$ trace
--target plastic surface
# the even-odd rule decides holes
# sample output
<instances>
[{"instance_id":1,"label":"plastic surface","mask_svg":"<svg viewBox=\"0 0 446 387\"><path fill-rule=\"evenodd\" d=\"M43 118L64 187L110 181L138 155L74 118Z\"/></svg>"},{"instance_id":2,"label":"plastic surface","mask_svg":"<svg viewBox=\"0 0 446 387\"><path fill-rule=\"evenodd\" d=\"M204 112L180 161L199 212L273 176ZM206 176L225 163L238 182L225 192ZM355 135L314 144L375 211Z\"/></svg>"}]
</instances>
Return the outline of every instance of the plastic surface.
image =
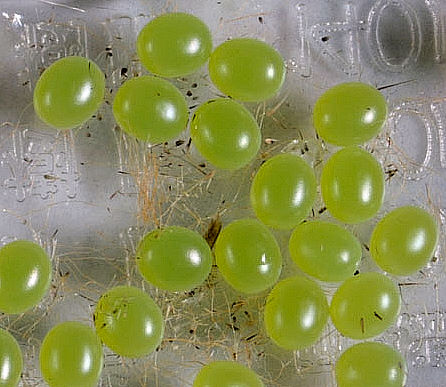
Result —
<instances>
[{"instance_id":1,"label":"plastic surface","mask_svg":"<svg viewBox=\"0 0 446 387\"><path fill-rule=\"evenodd\" d=\"M266 386L335 386L334 365L340 354L354 342L338 335L330 323L320 342L310 348L296 353L280 350L267 339L261 322L265 295L245 297L232 290L215 270L203 286L188 293L171 294L149 287L137 273L134 251L142 235L159 225L179 225L189 227L212 239L221 221L225 225L236 219L254 216L249 205L249 188L253 174L263 160L282 151L294 151L314 166L318 179L324 163L336 149L317 140L312 124L312 106L324 91L340 82L361 81L377 86L389 102L389 118L378 138L365 144L384 167L386 182L385 204L375 219L349 227L364 246L360 271L378 271L367 250L373 226L388 211L402 205L417 205L431 212L441 224L439 246L432 261L419 273L397 279L402 296L401 314L395 325L377 339L395 346L408 359L408 387L442 387L446 378L446 285L444 263L446 148L445 26L446 4L440 0L306 0L298 1L252 0L94 0L4 0L0 1L0 204L0 238L2 245L15 239L31 239L45 247L53 260L53 282L49 292L39 306L21 316L0 316L0 327L9 329L19 342L24 353L23 385L44 386L38 367L38 349L47 331L61 321L76 320L92 325L93 308L102 293L113 286L129 284L145 289L161 307L166 321L166 333L159 351L137 361L124 361L105 348L105 365L100 386L190 386L201 365L213 360L237 360L258 372ZM167 145L147 148L116 128L110 105L119 85L136 74L146 74L137 59L135 44L138 32L150 20L166 11L192 12L210 26L215 47L230 37L254 37L268 42L283 55L287 66L286 80L280 94L265 103L246 104L262 128L262 147L253 165L236 172L216 171L199 156L186 131ZM107 76L105 102L95 116L80 128L57 134L34 116L31 93L42 70L60 57L79 54L95 61ZM210 83L206 65L198 73L173 81L185 95L191 112L200 104L221 94ZM275 232L285 258L281 279L299 273L287 252L289 231ZM319 197L309 217L328 219L329 215ZM337 286L323 284L326 293L330 298Z\"/></svg>"}]
</instances>

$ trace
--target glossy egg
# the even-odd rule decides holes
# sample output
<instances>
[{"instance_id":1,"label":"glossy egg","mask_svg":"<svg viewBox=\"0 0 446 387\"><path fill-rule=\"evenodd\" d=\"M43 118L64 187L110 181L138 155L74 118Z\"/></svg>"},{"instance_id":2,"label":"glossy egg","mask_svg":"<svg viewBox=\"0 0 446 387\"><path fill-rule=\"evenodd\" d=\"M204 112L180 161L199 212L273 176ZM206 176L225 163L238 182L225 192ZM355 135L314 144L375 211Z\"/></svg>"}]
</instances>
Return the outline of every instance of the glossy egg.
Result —
<instances>
[{"instance_id":1,"label":"glossy egg","mask_svg":"<svg viewBox=\"0 0 446 387\"><path fill-rule=\"evenodd\" d=\"M380 209L382 205L384 197L384 174L380 165L376 159L369 153L358 147L347 147L337 152L328 160L323 169L321 179L321 186L322 196L326 206L331 215L345 223L359 223L367 220L373 217Z\"/></svg>"},{"instance_id":2,"label":"glossy egg","mask_svg":"<svg viewBox=\"0 0 446 387\"><path fill-rule=\"evenodd\" d=\"M102 345L94 330L83 324L76 322L64 322L51 329L43 341L40 350L40 367L43 377L50 387L93 387L97 386L103 365L103 356Z\"/></svg>"},{"instance_id":3,"label":"glossy egg","mask_svg":"<svg viewBox=\"0 0 446 387\"><path fill-rule=\"evenodd\" d=\"M375 88L369 85L358 82L351 82L337 85L331 88L322 95L317 101L314 107L313 115L315 128L322 139L329 143L340 146L359 145L370 140L378 134L386 121L387 113L387 104L383 95Z\"/></svg>"},{"instance_id":4,"label":"glossy egg","mask_svg":"<svg viewBox=\"0 0 446 387\"><path fill-rule=\"evenodd\" d=\"M239 363L231 361L215 361L208 364L201 369L194 381L193 387L264 387L264 385L257 374L253 371L245 366Z\"/></svg>"},{"instance_id":5,"label":"glossy egg","mask_svg":"<svg viewBox=\"0 0 446 387\"><path fill-rule=\"evenodd\" d=\"M335 224L321 221L312 221L303 223L295 228L291 236L289 243L289 251L294 262L306 273L322 281L335 282L342 281L352 276L357 269L362 253L361 245L355 236L344 228Z\"/></svg>"},{"instance_id":6,"label":"glossy egg","mask_svg":"<svg viewBox=\"0 0 446 387\"><path fill-rule=\"evenodd\" d=\"M411 206L404 206L396 209L387 214L377 225L373 232L370 244L370 250L372 257L379 266L384 270L392 274L402 276L412 274L421 269L432 259L437 245L439 235L437 223L431 214L420 208Z\"/></svg>"},{"instance_id":7,"label":"glossy egg","mask_svg":"<svg viewBox=\"0 0 446 387\"><path fill-rule=\"evenodd\" d=\"M167 13L157 17L148 23L138 35L137 44L137 53L142 63L151 73L166 77L175 77L184 76L196 71L205 64L209 57L212 49L212 36L207 26L198 18L190 14L180 13Z\"/></svg>"},{"instance_id":8,"label":"glossy egg","mask_svg":"<svg viewBox=\"0 0 446 387\"><path fill-rule=\"evenodd\" d=\"M267 227L258 221L253 219L242 219L233 222L224 228L219 235L214 248L217 265L224 278L232 287L240 292L249 294L260 292L272 286L276 283L281 272L282 264L282 259L280 249L274 237Z\"/></svg>"},{"instance_id":9,"label":"glossy egg","mask_svg":"<svg viewBox=\"0 0 446 387\"><path fill-rule=\"evenodd\" d=\"M105 89L105 76L99 67L92 61L86 58L75 56L70 56L58 60L43 72L36 85L34 91L34 108L36 113L43 121L49 125L59 129L70 129L79 126L90 118L98 109L103 101Z\"/></svg>"},{"instance_id":10,"label":"glossy egg","mask_svg":"<svg viewBox=\"0 0 446 387\"><path fill-rule=\"evenodd\" d=\"M140 273L146 280L161 289L172 291L187 291L202 284L210 273L212 262L212 256L211 251L207 243L201 235L194 231L181 227L172 226L161 229L158 229L146 234L139 244L136 254L137 265Z\"/></svg>"},{"instance_id":11,"label":"glossy egg","mask_svg":"<svg viewBox=\"0 0 446 387\"><path fill-rule=\"evenodd\" d=\"M216 49L211 55L209 65L209 73L212 81L221 92L237 100L254 102L264 100L272 97L280 90L285 78L285 67L283 59L279 53L271 46L259 40L247 38L240 38L227 41L220 45Z\"/></svg>"},{"instance_id":12,"label":"glossy egg","mask_svg":"<svg viewBox=\"0 0 446 387\"><path fill-rule=\"evenodd\" d=\"M327 300L322 290L316 282L302 276L296 276L280 281L273 289L267 298L264 311L264 319L266 331L269 337L279 346L288 350L296 350L308 347L315 343L321 336L323 330L327 323L329 313Z\"/></svg>"},{"instance_id":13,"label":"glossy egg","mask_svg":"<svg viewBox=\"0 0 446 387\"><path fill-rule=\"evenodd\" d=\"M139 357L144 356L154 351L160 344L163 336L164 328L163 316L160 309L149 295L136 287L126 286L120 286L111 289L104 293L99 300L94 313L94 321L96 330L103 343L119 355L127 357Z\"/></svg>"},{"instance_id":14,"label":"glossy egg","mask_svg":"<svg viewBox=\"0 0 446 387\"><path fill-rule=\"evenodd\" d=\"M39 303L45 295L49 287L51 280L51 262L45 251L38 245L30 241L23 240L19 240L9 243L0 249L0 311L9 314L16 314L24 312Z\"/></svg>"},{"instance_id":15,"label":"glossy egg","mask_svg":"<svg viewBox=\"0 0 446 387\"><path fill-rule=\"evenodd\" d=\"M242 105L230 99L218 99L216 100L211 100L200 106L194 114L191 124L191 137L193 142L201 154L210 162L217 167L223 169L238 169L250 163L255 157L260 147L261 139L261 133L256 121L250 112Z\"/></svg>"},{"instance_id":16,"label":"glossy egg","mask_svg":"<svg viewBox=\"0 0 446 387\"><path fill-rule=\"evenodd\" d=\"M23 366L23 359L21 350L15 338L7 331L3 329L0 329L0 386L5 387L16 387L21 377Z\"/></svg>"},{"instance_id":17,"label":"glossy egg","mask_svg":"<svg viewBox=\"0 0 446 387\"><path fill-rule=\"evenodd\" d=\"M383 274L372 272L357 275L346 280L338 289L334 295L330 307L330 312L331 318L337 330L343 335L355 339L366 339L379 335L394 324L400 311L401 299L398 287L394 282Z\"/></svg>"},{"instance_id":18,"label":"glossy egg","mask_svg":"<svg viewBox=\"0 0 446 387\"><path fill-rule=\"evenodd\" d=\"M294 154L281 154L271 158L262 165L255 176L251 188L250 195L252 207L256 215L262 222L271 227L281 229L290 229L298 225L309 213L316 197L316 179L312 168L300 157Z\"/></svg>"},{"instance_id":19,"label":"glossy egg","mask_svg":"<svg viewBox=\"0 0 446 387\"><path fill-rule=\"evenodd\" d=\"M406 385L407 375L407 368L406 361L400 353L388 345L382 343L372 342L365 342L354 345L348 349L341 355L336 364L336 378L338 387L402 387Z\"/></svg>"},{"instance_id":20,"label":"glossy egg","mask_svg":"<svg viewBox=\"0 0 446 387\"><path fill-rule=\"evenodd\" d=\"M163 79L150 76L142 76L127 81L118 89L113 104L113 113L117 123L124 131L140 140L154 144L170 140L178 136L186 127L188 119L188 111L186 102L184 97L176 87L167 81Z\"/></svg>"}]
</instances>

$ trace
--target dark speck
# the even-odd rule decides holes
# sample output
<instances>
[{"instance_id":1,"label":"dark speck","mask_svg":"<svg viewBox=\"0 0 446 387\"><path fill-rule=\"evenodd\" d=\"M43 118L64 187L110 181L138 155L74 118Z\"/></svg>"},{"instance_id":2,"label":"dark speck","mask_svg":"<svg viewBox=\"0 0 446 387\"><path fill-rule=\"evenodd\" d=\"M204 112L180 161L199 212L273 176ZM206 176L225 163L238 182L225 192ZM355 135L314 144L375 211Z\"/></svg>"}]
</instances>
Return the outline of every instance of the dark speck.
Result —
<instances>
[{"instance_id":1,"label":"dark speck","mask_svg":"<svg viewBox=\"0 0 446 387\"><path fill-rule=\"evenodd\" d=\"M190 97L191 95L192 97L192 93L189 89L186 93L186 95Z\"/></svg>"},{"instance_id":2,"label":"dark speck","mask_svg":"<svg viewBox=\"0 0 446 387\"><path fill-rule=\"evenodd\" d=\"M264 23L263 17L259 16L261 17L258 17L258 21L262 24Z\"/></svg>"},{"instance_id":3,"label":"dark speck","mask_svg":"<svg viewBox=\"0 0 446 387\"><path fill-rule=\"evenodd\" d=\"M129 70L125 67L121 68L121 76L126 76L126 75L128 71Z\"/></svg>"},{"instance_id":4,"label":"dark speck","mask_svg":"<svg viewBox=\"0 0 446 387\"><path fill-rule=\"evenodd\" d=\"M196 83L194 83L190 86L193 88L197 88L198 86L198 84Z\"/></svg>"},{"instance_id":5,"label":"dark speck","mask_svg":"<svg viewBox=\"0 0 446 387\"><path fill-rule=\"evenodd\" d=\"M329 41L330 37L329 39L329 36L325 36L321 38L321 41L325 43L325 42Z\"/></svg>"},{"instance_id":6,"label":"dark speck","mask_svg":"<svg viewBox=\"0 0 446 387\"><path fill-rule=\"evenodd\" d=\"M161 236L162 232L161 230L157 230L151 233L151 237L154 239L159 239L162 235Z\"/></svg>"},{"instance_id":7,"label":"dark speck","mask_svg":"<svg viewBox=\"0 0 446 387\"><path fill-rule=\"evenodd\" d=\"M204 237L205 239L208 243L212 250L212 248L213 248L222 228L222 225L220 217L218 213L217 212L217 216L213 218L209 225L208 229Z\"/></svg>"},{"instance_id":8,"label":"dark speck","mask_svg":"<svg viewBox=\"0 0 446 387\"><path fill-rule=\"evenodd\" d=\"M380 316L375 310L374 315L374 316L380 320L381 322L383 320L382 316Z\"/></svg>"},{"instance_id":9,"label":"dark speck","mask_svg":"<svg viewBox=\"0 0 446 387\"><path fill-rule=\"evenodd\" d=\"M226 323L226 327L227 326L233 330L234 331L238 331L241 329L233 324Z\"/></svg>"},{"instance_id":10,"label":"dark speck","mask_svg":"<svg viewBox=\"0 0 446 387\"><path fill-rule=\"evenodd\" d=\"M320 214L324 213L327 209L328 208L324 207L322 208L317 212Z\"/></svg>"},{"instance_id":11,"label":"dark speck","mask_svg":"<svg viewBox=\"0 0 446 387\"><path fill-rule=\"evenodd\" d=\"M359 270L357 270L354 272L354 276L359 275L360 274Z\"/></svg>"}]
</instances>

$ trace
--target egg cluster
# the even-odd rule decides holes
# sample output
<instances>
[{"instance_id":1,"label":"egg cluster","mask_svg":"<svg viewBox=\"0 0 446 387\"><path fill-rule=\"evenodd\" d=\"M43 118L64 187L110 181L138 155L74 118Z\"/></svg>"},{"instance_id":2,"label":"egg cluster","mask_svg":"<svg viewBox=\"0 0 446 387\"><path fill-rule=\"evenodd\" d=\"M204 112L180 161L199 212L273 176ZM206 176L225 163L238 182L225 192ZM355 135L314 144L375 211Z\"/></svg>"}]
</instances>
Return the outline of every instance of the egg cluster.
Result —
<instances>
[{"instance_id":1,"label":"egg cluster","mask_svg":"<svg viewBox=\"0 0 446 387\"><path fill-rule=\"evenodd\" d=\"M241 294L255 294L271 289L264 306L264 324L267 335L277 345L287 350L302 350L318 341L330 318L341 335L363 341L381 334L395 322L400 311L401 298L397 285L386 273L357 271L362 255L361 243L342 224L356 224L375 217L384 201L384 175L378 160L360 146L377 136L386 121L387 105L384 97L372 86L356 82L340 84L326 91L314 105L313 120L316 133L325 142L342 148L332 155L324 165L319 183L323 201L333 219L329 221L306 220L317 197L318 183L312 166L296 153L281 153L264 162L253 177L250 193L251 206L256 218L239 219L227 225L211 247L199 233L182 227L171 226L153 230L144 236L137 247L135 258L140 274L155 287L172 292L188 291L202 284L210 273L214 257L217 267L228 284ZM255 39L239 38L226 41L214 50L209 29L201 20L189 14L171 13L156 17L142 29L137 40L137 55L150 74L129 79L118 89L113 102L113 113L119 128L140 141L155 144L175 139L189 125L192 142L203 157L218 169L239 169L251 163L259 151L262 135L258 123L242 102L258 102L271 98L280 90L285 78L284 60L270 45ZM54 327L46 336L39 351L42 376L50 386L96 386L103 364L102 343L123 357L142 357L154 351L162 341L165 327L161 310L147 293L133 286L120 286L108 290L100 297L93 315L94 330L79 322L65 322ZM105 76L92 60L76 56L60 59L43 72L34 90L34 109L44 122L58 129L68 129L81 125L98 109L104 98ZM419 270L431 259L437 245L438 227L432 215L420 208L407 206L395 209L383 217L374 229L370 244L371 257L383 271L394 276L409 275ZM39 303L47 291L51 280L51 261L41 247L29 241L15 241L0 249L0 311L11 314L22 313ZM336 377L339 386L404 386L407 369L402 355L386 344L365 342L353 346L343 353L336 364ZM195 379L194 387L263 386L260 376L237 362L217 361L204 366ZM211 99L198 107L190 120L184 95L165 78L185 76L200 69L208 60L210 79L226 98ZM9 333L0 329L0 370L8 362L7 372L0 372L0 384L12 386L18 382L22 369L22 357L18 344ZM282 268L282 253L271 229L292 230L289 245L290 256L304 274L279 280ZM329 304L319 282L341 283Z\"/></svg>"}]
</instances>

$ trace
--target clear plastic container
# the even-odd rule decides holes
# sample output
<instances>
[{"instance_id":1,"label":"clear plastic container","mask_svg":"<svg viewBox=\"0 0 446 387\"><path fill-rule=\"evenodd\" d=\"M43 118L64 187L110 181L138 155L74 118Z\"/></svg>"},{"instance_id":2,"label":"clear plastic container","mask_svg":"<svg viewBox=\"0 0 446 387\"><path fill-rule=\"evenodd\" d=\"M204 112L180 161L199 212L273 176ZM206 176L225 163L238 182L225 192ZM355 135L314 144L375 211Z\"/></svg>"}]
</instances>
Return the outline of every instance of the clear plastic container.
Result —
<instances>
[{"instance_id":1,"label":"clear plastic container","mask_svg":"<svg viewBox=\"0 0 446 387\"><path fill-rule=\"evenodd\" d=\"M276 348L267 338L261 321L265 295L245 297L230 289L215 270L203 286L186 294L169 294L150 287L137 273L133 255L138 239L155 226L178 224L206 233L211 228L252 214L247 193L254 172L265 158L282 151L298 151L312 164L319 176L322 164L335 149L323 145L316 137L311 121L312 105L326 88L345 80L360 80L377 86L388 99L391 114L379 138L365 145L381 162L387 176L385 205L374 220L350 227L365 246L361 270L377 270L366 249L373 226L388 210L404 204L415 204L433 212L444 229L446 213L446 99L445 95L446 3L442 0L314 0L310 1L200 0L154 1L132 0L1 0L0 7L0 149L0 244L20 238L34 239L47 248L54 262L54 280L49 294L38 308L19 316L0 315L0 326L8 328L20 342L25 358L22 386L44 386L38 367L38 350L43 337L53 325L70 319L92 324L92 310L101 293L116 284L132 284L146 289L161 306L166 320L165 339L157 352L140 360L122 359L107 350L101 386L190 386L201 365L213 359L234 359L250 366L262 376L266 386L335 386L333 367L340 353L354 342L341 337L330 323L322 339L313 348L293 353ZM117 89L124 80L143 71L134 51L138 31L155 15L178 10L194 13L211 27L216 45L231 37L259 37L280 50L288 65L286 84L278 96L265 103L247 105L262 125L264 143L256 161L249 167L237 172L216 171L203 160L190 144L188 132L168 144L148 148L125 135L114 124L110 104ZM409 370L408 387L446 386L446 310L444 264L444 234L432 263L411 278L397 278L403 299L402 312L396 324L377 339L397 347L407 359ZM41 71L58 58L73 54L86 56L98 63L107 76L106 102L91 120L73 131L55 132L36 119L32 106L32 91ZM191 112L201 103L219 94L204 68L192 76L172 81L186 94ZM275 232L285 257L282 278L299 272L287 254L288 232ZM317 218L330 217L319 199L311 216ZM329 298L336 287L323 285Z\"/></svg>"}]
</instances>

